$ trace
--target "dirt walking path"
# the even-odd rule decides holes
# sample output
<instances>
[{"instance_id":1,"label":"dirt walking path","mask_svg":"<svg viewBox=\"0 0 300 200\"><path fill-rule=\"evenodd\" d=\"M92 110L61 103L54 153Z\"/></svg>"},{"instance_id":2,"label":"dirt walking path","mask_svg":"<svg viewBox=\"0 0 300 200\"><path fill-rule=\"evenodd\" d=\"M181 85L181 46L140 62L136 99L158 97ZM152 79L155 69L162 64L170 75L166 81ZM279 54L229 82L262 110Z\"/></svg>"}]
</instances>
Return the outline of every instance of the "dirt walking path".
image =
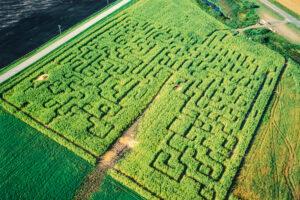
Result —
<instances>
[{"instance_id":1,"label":"dirt walking path","mask_svg":"<svg viewBox=\"0 0 300 200\"><path fill-rule=\"evenodd\" d=\"M239 33L241 33L245 31L250 29L265 28L270 30L273 32L283 36L290 41L294 42L292 43L300 44L300 35L295 31L288 27L288 22L284 20L283 21L279 20L277 20L273 17L266 14L265 13L262 17L261 15L261 19L259 23L251 26L238 29L234 29Z\"/></svg>"},{"instance_id":2,"label":"dirt walking path","mask_svg":"<svg viewBox=\"0 0 300 200\"><path fill-rule=\"evenodd\" d=\"M80 26L61 38L54 42L50 45L44 49L31 56L13 68L4 73L4 74L0 75L0 84L20 72L34 63L45 56L65 43L81 33L89 28L101 20L114 12L130 2L132 0L123 0L103 12L100 13Z\"/></svg>"},{"instance_id":3,"label":"dirt walking path","mask_svg":"<svg viewBox=\"0 0 300 200\"><path fill-rule=\"evenodd\" d=\"M262 28L266 28L272 30L273 30L273 27L277 26L279 24L285 24L288 22L282 21L277 20L277 21L268 22L264 23L260 23L250 26L238 29L236 29L236 31L241 32L243 32L250 29Z\"/></svg>"},{"instance_id":4,"label":"dirt walking path","mask_svg":"<svg viewBox=\"0 0 300 200\"><path fill-rule=\"evenodd\" d=\"M78 191L77 195L75 196L75 200L85 200L90 199L91 195L99 190L99 188L107 170L113 167L119 159L123 156L126 151L131 149L132 148L133 148L136 143L135 138L135 134L137 131L138 125L140 120L137 120L117 141L112 147L109 151L108 151L101 157L99 162L96 166L94 170L89 174L81 187Z\"/></svg>"},{"instance_id":5,"label":"dirt walking path","mask_svg":"<svg viewBox=\"0 0 300 200\"><path fill-rule=\"evenodd\" d=\"M87 200L91 198L92 194L98 191L102 181L104 177L107 170L113 168L117 161L121 159L125 152L129 151L129 150L134 148L134 147L138 142L135 138L138 131L139 124L142 120L146 112L155 100L159 98L159 95L162 89L170 79L172 77L172 73L164 82L159 89L156 94L151 100L141 114L136 120L122 135L108 151L104 155L100 157L98 163L94 169L86 178L77 192L74 199L77 200Z\"/></svg>"}]
</instances>

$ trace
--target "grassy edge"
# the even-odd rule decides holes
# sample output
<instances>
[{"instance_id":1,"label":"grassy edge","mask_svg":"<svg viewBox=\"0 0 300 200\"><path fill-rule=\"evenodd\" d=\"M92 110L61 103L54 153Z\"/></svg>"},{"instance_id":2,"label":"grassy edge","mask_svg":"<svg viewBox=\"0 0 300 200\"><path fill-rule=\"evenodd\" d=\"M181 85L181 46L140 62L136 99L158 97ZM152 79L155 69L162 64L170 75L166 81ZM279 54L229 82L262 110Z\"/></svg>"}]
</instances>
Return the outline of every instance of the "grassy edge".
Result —
<instances>
[{"instance_id":1,"label":"grassy edge","mask_svg":"<svg viewBox=\"0 0 300 200\"><path fill-rule=\"evenodd\" d=\"M144 199L147 199L158 200L159 198L154 197L150 192L144 189L138 185L139 184L135 182L129 178L124 175L120 174L117 170L113 168L114 169L110 169L107 174L113 179L117 182L123 185L126 185L127 188L133 191L139 195Z\"/></svg>"},{"instance_id":2,"label":"grassy edge","mask_svg":"<svg viewBox=\"0 0 300 200\"><path fill-rule=\"evenodd\" d=\"M43 50L52 44L57 41L71 32L84 24L90 20L94 18L99 14L117 4L123 0L118 0L108 5L79 22L62 32L62 34L55 36L51 39L45 43L28 53L24 55L10 64L0 69L0 75L2 75L11 69L12 69L30 57L39 52ZM132 1L125 5L120 8L114 12L110 14L104 18L105 19L125 9L137 0L132 0ZM75 39L83 33L86 31L84 31L79 34L66 42L57 48L57 49L62 47L69 43L71 41ZM95 26L98 22L97 23L88 28L89 29ZM102 18L99 22L103 20ZM41 59L45 57L45 56L41 58Z\"/></svg>"},{"instance_id":3,"label":"grassy edge","mask_svg":"<svg viewBox=\"0 0 300 200\"><path fill-rule=\"evenodd\" d=\"M292 73L291 67L296 67L300 68L300 63L298 63L292 59L291 58L287 58L287 62L286 71L282 74L282 79L286 79L291 77L288 76L292 76L291 80L292 79L294 79L294 83L295 85L294 87L298 89L298 93L300 94L300 82L295 81L295 76L289 74ZM265 112L265 115L263 116L262 123L258 130L258 134L262 134L263 129L267 128L263 126L267 126L270 122L270 120L272 109L276 100L274 99L277 99L273 97L270 103L270 105ZM236 183L235 183L232 191L232 195L235 199L233 200L244 200L245 198L236 193L236 189L244 185L239 183L243 182L243 179L238 180L238 179L242 177L245 178L246 176L245 177L241 176L241 177L238 177ZM242 168L239 175L246 174L247 176L248 172L246 171L251 171L248 166L248 170L247 168ZM254 164L250 163L256 160L249 160L249 158L245 156L244 163L244 164L252 165ZM252 153L258 150L253 148L255 146L255 142L254 140L251 149L249 149L248 155ZM279 84L283 81L281 80L280 79ZM253 180L257 179L258 178L253 178ZM274 112L278 112L280 110L278 110ZM250 190L252 191L253 190L254 192L254 189ZM264 160L266 161L265 157ZM269 192L269 190L266 191ZM254 158L257 159L259 158Z\"/></svg>"},{"instance_id":4,"label":"grassy edge","mask_svg":"<svg viewBox=\"0 0 300 200\"><path fill-rule=\"evenodd\" d=\"M0 186L1 190L0 193L1 199L39 199L48 198L53 199L54 195L58 195L63 193L60 198L68 196L64 194L69 193L68 198L72 197L76 189L80 183L93 166L83 158L78 156L68 149L49 138L32 127L9 112L0 105L0 115L3 120L0 120L2 135L3 136L7 134L9 138L13 138L18 147L17 149L22 149L23 151L14 151L14 153L8 157L5 154L6 160L1 167L0 171L10 171L10 175L6 174L6 179L2 173L0 177L1 182ZM36 158L36 156L43 159L36 162L27 163L28 159ZM47 183L48 181L53 184L57 183L56 187L59 188L54 189ZM60 188L71 189L67 192L62 192ZM41 179L41 172L49 174ZM39 190L32 188L32 186L38 186ZM27 162L19 162L20 159ZM5 152L7 148L1 149ZM48 163L45 169L45 162ZM76 185L72 184L75 180ZM7 130L2 128L6 126ZM20 152L23 156L18 155ZM49 164L54 165L49 167ZM24 150L29 152L24 152ZM70 181L72 182L70 186Z\"/></svg>"},{"instance_id":5,"label":"grassy edge","mask_svg":"<svg viewBox=\"0 0 300 200\"><path fill-rule=\"evenodd\" d=\"M111 176L112 175L106 174L105 179L110 185L114 185L115 187L120 189L122 192L127 194L133 198L136 199L143 199L143 197L138 194L138 193L131 189L127 186L118 181ZM97 193L101 193L101 190L103 186L103 182L100 186L100 188L98 192ZM93 195L93 198L90 199L96 198L95 197L96 193L95 192Z\"/></svg>"}]
</instances>

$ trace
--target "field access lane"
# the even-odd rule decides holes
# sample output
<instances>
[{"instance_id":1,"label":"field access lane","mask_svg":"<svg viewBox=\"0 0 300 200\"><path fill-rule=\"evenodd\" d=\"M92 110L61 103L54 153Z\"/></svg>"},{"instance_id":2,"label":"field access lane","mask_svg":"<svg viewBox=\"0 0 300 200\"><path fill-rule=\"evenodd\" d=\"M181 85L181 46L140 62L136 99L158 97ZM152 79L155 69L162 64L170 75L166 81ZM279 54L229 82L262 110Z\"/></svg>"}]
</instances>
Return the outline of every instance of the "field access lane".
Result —
<instances>
[{"instance_id":1,"label":"field access lane","mask_svg":"<svg viewBox=\"0 0 300 200\"><path fill-rule=\"evenodd\" d=\"M131 1L132 0L123 0L103 12L100 13L85 23L66 35L56 41L44 49L33 55L16 66L8 71L1 75L0 76L0 83L2 83L13 76L20 72L51 52L56 49L60 46L62 45L84 31L98 22L109 15L125 5Z\"/></svg>"},{"instance_id":2,"label":"field access lane","mask_svg":"<svg viewBox=\"0 0 300 200\"><path fill-rule=\"evenodd\" d=\"M291 23L292 23L298 27L300 27L300 20L297 19L291 15L275 5L267 0L260 0L260 2L264 4L271 9L279 14L285 18L285 20Z\"/></svg>"}]
</instances>

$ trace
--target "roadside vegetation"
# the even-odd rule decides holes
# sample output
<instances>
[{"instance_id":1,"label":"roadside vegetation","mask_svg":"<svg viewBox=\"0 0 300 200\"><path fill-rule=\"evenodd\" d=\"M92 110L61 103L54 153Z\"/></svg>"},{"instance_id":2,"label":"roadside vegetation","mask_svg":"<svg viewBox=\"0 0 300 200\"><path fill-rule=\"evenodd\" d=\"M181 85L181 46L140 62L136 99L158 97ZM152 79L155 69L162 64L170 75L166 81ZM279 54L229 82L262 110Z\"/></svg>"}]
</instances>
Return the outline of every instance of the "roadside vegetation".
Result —
<instances>
[{"instance_id":1,"label":"roadside vegetation","mask_svg":"<svg viewBox=\"0 0 300 200\"><path fill-rule=\"evenodd\" d=\"M200 7L211 15L215 16L218 19L224 23L228 26L234 29L241 28L253 25L259 22L259 17L257 13L256 12L257 7L258 9L258 5L251 1L245 0L198 0Z\"/></svg>"},{"instance_id":2,"label":"roadside vegetation","mask_svg":"<svg viewBox=\"0 0 300 200\"><path fill-rule=\"evenodd\" d=\"M265 45L271 49L280 53L280 54L285 56L285 57L293 59L295 62L300 63L300 44L294 44L286 40L284 37L277 34L267 29L263 28L259 28L257 29L251 29L247 30L244 32L247 37L248 38L256 42L258 42L264 45Z\"/></svg>"},{"instance_id":3,"label":"roadside vegetation","mask_svg":"<svg viewBox=\"0 0 300 200\"><path fill-rule=\"evenodd\" d=\"M198 0L200 7L223 23L230 27L232 29L238 29L251 26L259 23L262 12L274 16L275 19L282 20L283 18L279 15L271 11L262 4L254 0L248 0L244 1L236 0L231 1L225 0ZM292 42L277 34L268 29L262 28L252 29L245 31L247 37L253 40L253 41L261 43L278 52L285 56L290 57L294 60L299 63L300 56L299 51L300 47L300 43L296 43ZM300 30L292 25L288 23L287 28L292 30L295 34L299 34Z\"/></svg>"}]
</instances>

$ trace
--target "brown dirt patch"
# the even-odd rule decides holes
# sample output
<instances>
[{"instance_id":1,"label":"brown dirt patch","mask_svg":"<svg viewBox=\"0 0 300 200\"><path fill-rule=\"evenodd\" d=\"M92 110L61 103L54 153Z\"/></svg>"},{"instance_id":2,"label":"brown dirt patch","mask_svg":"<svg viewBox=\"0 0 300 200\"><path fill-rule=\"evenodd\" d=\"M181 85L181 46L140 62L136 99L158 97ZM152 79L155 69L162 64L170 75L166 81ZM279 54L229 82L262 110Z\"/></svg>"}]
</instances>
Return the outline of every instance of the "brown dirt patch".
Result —
<instances>
[{"instance_id":1,"label":"brown dirt patch","mask_svg":"<svg viewBox=\"0 0 300 200\"><path fill-rule=\"evenodd\" d=\"M133 148L137 142L135 141L135 137L134 137L137 131L139 122L141 120L137 120L117 141L112 147L110 150L109 150L100 158L98 163L95 168L87 177L85 181L84 181L75 197L76 200L85 200L90 199L91 195L96 192L97 192L105 175L106 171L114 166L117 162L124 154L126 151Z\"/></svg>"},{"instance_id":2,"label":"brown dirt patch","mask_svg":"<svg viewBox=\"0 0 300 200\"><path fill-rule=\"evenodd\" d=\"M174 87L174 88L176 91L180 91L182 88L182 86L178 84L177 83Z\"/></svg>"},{"instance_id":3,"label":"brown dirt patch","mask_svg":"<svg viewBox=\"0 0 300 200\"><path fill-rule=\"evenodd\" d=\"M43 74L39 76L36 80L39 81L43 81L48 80L49 76L48 74Z\"/></svg>"}]
</instances>

